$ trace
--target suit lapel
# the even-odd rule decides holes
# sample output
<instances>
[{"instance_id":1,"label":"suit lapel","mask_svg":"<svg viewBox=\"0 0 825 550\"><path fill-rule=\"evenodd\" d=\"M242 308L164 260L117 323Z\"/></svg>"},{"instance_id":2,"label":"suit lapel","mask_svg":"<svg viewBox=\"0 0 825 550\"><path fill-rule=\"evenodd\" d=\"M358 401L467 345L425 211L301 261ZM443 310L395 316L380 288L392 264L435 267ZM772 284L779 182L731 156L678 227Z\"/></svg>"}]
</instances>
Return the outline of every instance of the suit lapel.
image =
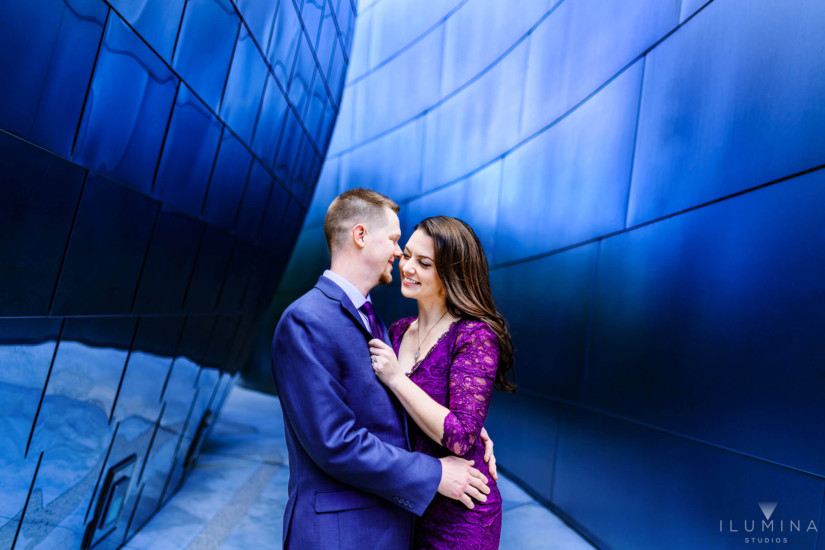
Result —
<instances>
[{"instance_id":1,"label":"suit lapel","mask_svg":"<svg viewBox=\"0 0 825 550\"><path fill-rule=\"evenodd\" d=\"M342 308L359 327L367 339L372 339L372 334L366 327L357 309L341 288L331 280L321 275L315 287L329 297L339 302ZM403 429L407 450L411 450L411 445L409 437L408 420L408 416L402 405L391 391L386 391L403 423ZM389 330L380 318L379 319L384 330L385 342L392 347L389 337Z\"/></svg>"},{"instance_id":2,"label":"suit lapel","mask_svg":"<svg viewBox=\"0 0 825 550\"><path fill-rule=\"evenodd\" d=\"M338 301L343 309L359 327L368 339L373 338L370 332L365 326L357 309L343 290L334 282L326 277L321 276L316 285L318 289L330 298Z\"/></svg>"}]
</instances>

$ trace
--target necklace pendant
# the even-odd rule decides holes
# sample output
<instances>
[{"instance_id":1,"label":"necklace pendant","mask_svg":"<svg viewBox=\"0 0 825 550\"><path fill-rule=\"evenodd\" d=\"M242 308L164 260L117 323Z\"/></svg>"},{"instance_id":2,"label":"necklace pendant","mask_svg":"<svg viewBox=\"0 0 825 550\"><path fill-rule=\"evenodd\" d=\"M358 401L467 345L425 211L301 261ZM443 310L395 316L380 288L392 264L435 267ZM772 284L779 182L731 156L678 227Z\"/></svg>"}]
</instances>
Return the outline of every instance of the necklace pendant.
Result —
<instances>
[{"instance_id":1,"label":"necklace pendant","mask_svg":"<svg viewBox=\"0 0 825 550\"><path fill-rule=\"evenodd\" d=\"M420 346L416 351L414 356L414 360L417 361L419 359L420 351Z\"/></svg>"}]
</instances>

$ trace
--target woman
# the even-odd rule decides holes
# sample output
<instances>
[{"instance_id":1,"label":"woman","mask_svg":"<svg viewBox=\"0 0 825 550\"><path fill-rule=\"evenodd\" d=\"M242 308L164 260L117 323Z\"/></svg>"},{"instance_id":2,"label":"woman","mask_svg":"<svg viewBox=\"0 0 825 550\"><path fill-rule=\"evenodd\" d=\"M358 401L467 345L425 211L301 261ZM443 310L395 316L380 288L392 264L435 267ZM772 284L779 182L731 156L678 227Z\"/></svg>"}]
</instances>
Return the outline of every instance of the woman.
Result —
<instances>
[{"instance_id":1,"label":"woman","mask_svg":"<svg viewBox=\"0 0 825 550\"><path fill-rule=\"evenodd\" d=\"M479 240L469 225L455 218L436 216L420 222L406 245L400 264L402 295L418 301L418 317L401 319L390 327L391 348L377 338L370 342L373 367L380 380L396 395L416 424L409 429L412 449L437 457L454 454L472 461L488 477L490 491L485 502L474 503L465 495L464 503L436 495L416 527L416 549L498 549L501 526L501 496L483 460L484 446L480 435L486 416L493 388L512 391L515 387L505 378L513 363L513 347L505 319L496 310L490 289L487 261Z\"/></svg>"}]
</instances>

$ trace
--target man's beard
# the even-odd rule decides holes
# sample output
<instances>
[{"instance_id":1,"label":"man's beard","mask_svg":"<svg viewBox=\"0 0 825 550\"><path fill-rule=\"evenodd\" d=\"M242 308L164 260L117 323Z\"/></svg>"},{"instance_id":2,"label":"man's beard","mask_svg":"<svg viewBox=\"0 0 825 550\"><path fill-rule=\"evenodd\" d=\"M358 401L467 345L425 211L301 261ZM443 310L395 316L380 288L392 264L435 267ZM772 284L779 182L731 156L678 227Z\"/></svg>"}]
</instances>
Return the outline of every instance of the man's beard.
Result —
<instances>
[{"instance_id":1,"label":"man's beard","mask_svg":"<svg viewBox=\"0 0 825 550\"><path fill-rule=\"evenodd\" d=\"M392 273L388 271L384 271L380 276L378 282L378 284L383 285L388 285L392 283Z\"/></svg>"}]
</instances>

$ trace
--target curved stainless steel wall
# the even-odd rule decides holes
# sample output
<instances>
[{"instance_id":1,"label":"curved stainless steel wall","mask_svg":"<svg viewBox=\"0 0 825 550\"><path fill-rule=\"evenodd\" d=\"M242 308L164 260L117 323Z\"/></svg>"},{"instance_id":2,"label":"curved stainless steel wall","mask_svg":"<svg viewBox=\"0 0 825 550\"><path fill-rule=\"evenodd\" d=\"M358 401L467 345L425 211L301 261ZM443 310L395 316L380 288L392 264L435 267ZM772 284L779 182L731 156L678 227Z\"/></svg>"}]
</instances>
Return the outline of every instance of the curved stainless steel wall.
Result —
<instances>
[{"instance_id":1,"label":"curved stainless steel wall","mask_svg":"<svg viewBox=\"0 0 825 550\"><path fill-rule=\"evenodd\" d=\"M490 256L496 300L511 322L517 349L518 394L494 396L489 422L501 465L606 549L747 548L746 537L787 539L786 548L824 546L825 444L819 434L825 421L822 335L825 331L825 170L825 72L825 4L798 0L691 0L437 1L425 13L414 0L361 1L354 48L341 114L313 203L278 295L282 305L311 285L327 261L321 226L325 207L340 190L370 186L401 202L405 236L420 218L441 213L463 217L475 227ZM388 321L411 312L394 286L381 294ZM774 532L760 532L760 502L776 502ZM742 523L756 520L757 532L748 534Z\"/></svg>"},{"instance_id":2,"label":"curved stainless steel wall","mask_svg":"<svg viewBox=\"0 0 825 550\"><path fill-rule=\"evenodd\" d=\"M338 111L354 21L354 6L347 0L63 0L4 3L0 10L0 233L0 548L115 548L133 534L177 489L246 357L255 331L268 307L307 210Z\"/></svg>"}]
</instances>

